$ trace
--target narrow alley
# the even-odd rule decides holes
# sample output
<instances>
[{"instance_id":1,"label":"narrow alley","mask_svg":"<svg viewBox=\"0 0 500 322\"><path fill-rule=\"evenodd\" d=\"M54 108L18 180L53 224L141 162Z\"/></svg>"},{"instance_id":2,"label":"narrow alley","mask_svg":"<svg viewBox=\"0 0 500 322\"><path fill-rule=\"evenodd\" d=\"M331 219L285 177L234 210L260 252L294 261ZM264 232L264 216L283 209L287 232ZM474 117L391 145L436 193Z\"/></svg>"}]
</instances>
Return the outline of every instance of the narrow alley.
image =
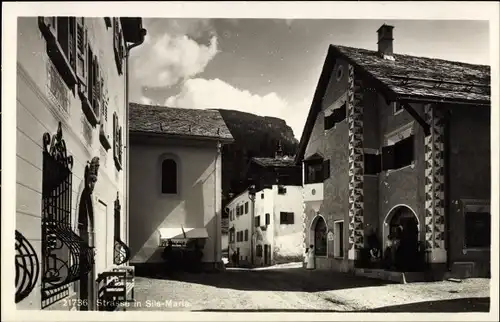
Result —
<instances>
[{"instance_id":1,"label":"narrow alley","mask_svg":"<svg viewBox=\"0 0 500 322\"><path fill-rule=\"evenodd\" d=\"M392 284L382 281L327 271L307 271L299 267L256 269L228 269L221 273L206 273L198 274L178 273L168 278L150 277L136 277L135 304L131 304L126 310L175 311L195 311L250 312L254 311L267 312L378 312L487 312L489 308L489 279L470 279L457 283L448 281L431 283Z\"/></svg>"}]
</instances>

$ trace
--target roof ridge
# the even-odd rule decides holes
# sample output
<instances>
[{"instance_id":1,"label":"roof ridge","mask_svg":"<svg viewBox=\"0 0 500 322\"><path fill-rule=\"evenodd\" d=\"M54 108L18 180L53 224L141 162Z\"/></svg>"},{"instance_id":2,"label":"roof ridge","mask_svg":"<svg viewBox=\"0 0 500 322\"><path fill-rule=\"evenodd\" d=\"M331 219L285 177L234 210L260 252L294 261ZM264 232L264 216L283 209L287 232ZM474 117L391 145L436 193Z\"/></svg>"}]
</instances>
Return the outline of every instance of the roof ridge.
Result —
<instances>
[{"instance_id":1,"label":"roof ridge","mask_svg":"<svg viewBox=\"0 0 500 322\"><path fill-rule=\"evenodd\" d=\"M409 54L397 53L393 53L393 56L398 57L398 56L402 56L416 58L427 59L452 63L470 66L482 67L486 67L490 69L491 69L491 66L486 64L475 64L461 61L451 60L426 56L413 55ZM349 46L335 44L331 44L329 45L338 48L345 48L362 50L370 52L377 54L378 52L379 51L365 48Z\"/></svg>"}]
</instances>

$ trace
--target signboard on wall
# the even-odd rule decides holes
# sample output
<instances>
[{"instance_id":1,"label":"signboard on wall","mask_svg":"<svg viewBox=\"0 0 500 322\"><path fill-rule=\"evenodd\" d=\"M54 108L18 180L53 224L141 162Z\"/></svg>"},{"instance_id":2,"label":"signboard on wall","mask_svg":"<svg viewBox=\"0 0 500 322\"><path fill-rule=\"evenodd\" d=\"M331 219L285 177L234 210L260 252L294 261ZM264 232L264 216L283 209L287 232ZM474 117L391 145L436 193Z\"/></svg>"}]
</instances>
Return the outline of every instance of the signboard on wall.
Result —
<instances>
[{"instance_id":1,"label":"signboard on wall","mask_svg":"<svg viewBox=\"0 0 500 322\"><path fill-rule=\"evenodd\" d=\"M175 247L185 247L187 244L188 239L162 239L160 241L160 247L166 247L168 244L169 240L172 242L172 246Z\"/></svg>"}]
</instances>

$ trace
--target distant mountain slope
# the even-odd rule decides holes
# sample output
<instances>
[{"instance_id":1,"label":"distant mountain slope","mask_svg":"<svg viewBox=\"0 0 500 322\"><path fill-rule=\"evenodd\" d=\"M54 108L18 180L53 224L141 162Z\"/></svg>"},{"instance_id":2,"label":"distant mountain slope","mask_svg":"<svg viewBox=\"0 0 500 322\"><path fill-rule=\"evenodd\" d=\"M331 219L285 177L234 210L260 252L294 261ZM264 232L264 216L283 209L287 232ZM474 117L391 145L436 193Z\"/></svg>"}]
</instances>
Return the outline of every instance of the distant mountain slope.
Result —
<instances>
[{"instance_id":1,"label":"distant mountain slope","mask_svg":"<svg viewBox=\"0 0 500 322\"><path fill-rule=\"evenodd\" d=\"M293 134L292 129L288 126L284 120L273 117L265 117L243 112L231 110L219 109L220 112L235 141L233 144L224 146L223 150L222 165L222 172L223 206L228 201L229 193L239 194L245 187L239 183L243 178L246 167L251 157L274 157L279 140L282 146L283 154L292 156L295 155L298 143Z\"/></svg>"}]
</instances>

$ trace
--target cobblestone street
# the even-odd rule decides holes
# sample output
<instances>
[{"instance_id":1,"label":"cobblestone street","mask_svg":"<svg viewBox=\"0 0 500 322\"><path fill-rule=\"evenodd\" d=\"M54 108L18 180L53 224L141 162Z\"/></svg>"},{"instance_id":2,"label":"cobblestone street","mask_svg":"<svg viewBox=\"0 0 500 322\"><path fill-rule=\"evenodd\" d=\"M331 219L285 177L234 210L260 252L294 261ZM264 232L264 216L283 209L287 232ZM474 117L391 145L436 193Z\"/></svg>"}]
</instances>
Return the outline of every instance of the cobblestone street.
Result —
<instances>
[{"instance_id":1,"label":"cobblestone street","mask_svg":"<svg viewBox=\"0 0 500 322\"><path fill-rule=\"evenodd\" d=\"M364 312L487 312L489 308L489 279L469 279L459 283L447 281L431 283L389 284L383 281L369 279L328 271L307 271L297 267L279 269L275 268L255 270L245 269L228 269L223 273L197 274L179 273L169 278L153 278L137 277L135 293L136 303L126 310L219 311L271 311Z\"/></svg>"}]
</instances>

